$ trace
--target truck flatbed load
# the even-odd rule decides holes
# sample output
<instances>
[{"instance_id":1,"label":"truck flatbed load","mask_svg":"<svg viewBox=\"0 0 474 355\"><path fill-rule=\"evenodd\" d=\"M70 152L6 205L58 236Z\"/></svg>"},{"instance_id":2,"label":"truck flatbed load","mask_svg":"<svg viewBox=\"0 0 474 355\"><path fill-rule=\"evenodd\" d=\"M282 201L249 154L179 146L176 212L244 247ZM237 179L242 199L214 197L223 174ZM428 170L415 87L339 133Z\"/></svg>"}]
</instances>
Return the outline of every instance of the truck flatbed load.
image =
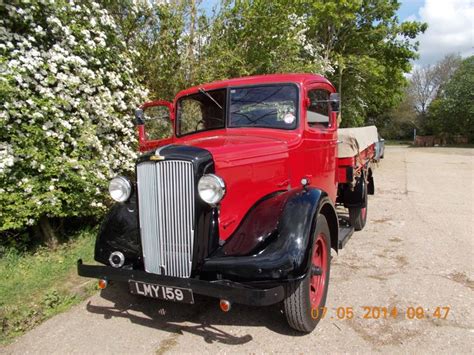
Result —
<instances>
[{"instance_id":1,"label":"truck flatbed load","mask_svg":"<svg viewBox=\"0 0 474 355\"><path fill-rule=\"evenodd\" d=\"M338 141L340 142L338 146L338 158L347 158L356 156L363 151L373 144L378 141L378 132L376 126L366 126L368 127L348 128L344 128L338 129Z\"/></svg>"}]
</instances>

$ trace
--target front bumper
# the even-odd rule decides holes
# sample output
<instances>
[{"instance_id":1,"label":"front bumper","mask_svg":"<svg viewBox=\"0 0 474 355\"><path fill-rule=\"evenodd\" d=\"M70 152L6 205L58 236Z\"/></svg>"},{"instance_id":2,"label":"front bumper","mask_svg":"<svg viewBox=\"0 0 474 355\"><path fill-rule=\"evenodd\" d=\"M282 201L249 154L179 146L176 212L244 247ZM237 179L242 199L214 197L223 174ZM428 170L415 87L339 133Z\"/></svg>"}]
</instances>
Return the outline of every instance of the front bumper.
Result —
<instances>
[{"instance_id":1,"label":"front bumper","mask_svg":"<svg viewBox=\"0 0 474 355\"><path fill-rule=\"evenodd\" d=\"M285 289L283 285L270 288L256 288L244 284L226 280L207 281L189 278L178 278L153 274L138 270L133 270L114 268L108 266L90 265L83 265L82 260L78 260L77 267L79 276L116 281L127 282L130 280L162 285L166 286L186 288L192 289L193 293L227 300L234 303L259 306L264 306L274 304L283 300L285 296Z\"/></svg>"}]
</instances>

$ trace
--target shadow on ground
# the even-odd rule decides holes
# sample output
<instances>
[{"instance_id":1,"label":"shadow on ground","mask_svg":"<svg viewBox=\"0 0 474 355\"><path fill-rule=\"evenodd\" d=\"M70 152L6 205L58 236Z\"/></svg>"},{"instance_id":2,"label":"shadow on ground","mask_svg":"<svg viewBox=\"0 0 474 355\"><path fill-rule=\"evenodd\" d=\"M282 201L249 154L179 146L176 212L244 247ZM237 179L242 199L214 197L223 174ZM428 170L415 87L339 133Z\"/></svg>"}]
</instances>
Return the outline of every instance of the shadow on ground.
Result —
<instances>
[{"instance_id":1,"label":"shadow on ground","mask_svg":"<svg viewBox=\"0 0 474 355\"><path fill-rule=\"evenodd\" d=\"M133 295L128 292L128 284L115 283L101 292L100 296L114 304L113 306L104 306L94 305L89 301L86 307L87 311L97 314L102 314L106 320L116 317L128 318L132 323L176 334L183 334L187 332L203 338L208 343L217 342L230 345L238 345L250 342L254 338L249 334L241 336L232 335L219 328L219 325L234 325L248 327L265 327L277 333L286 335L297 336L302 335L288 327L280 305L276 305L264 307L254 307L236 304L232 306L231 312L225 313L220 311L217 299L203 296L195 295L195 303L191 305L164 301Z\"/></svg>"}]
</instances>

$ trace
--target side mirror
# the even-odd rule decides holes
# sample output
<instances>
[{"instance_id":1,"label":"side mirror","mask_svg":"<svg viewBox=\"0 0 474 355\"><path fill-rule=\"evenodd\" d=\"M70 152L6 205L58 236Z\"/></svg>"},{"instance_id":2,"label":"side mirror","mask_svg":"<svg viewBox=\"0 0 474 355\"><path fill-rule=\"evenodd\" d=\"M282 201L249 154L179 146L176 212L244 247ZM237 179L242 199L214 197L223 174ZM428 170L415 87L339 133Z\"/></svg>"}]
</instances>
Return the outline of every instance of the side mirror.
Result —
<instances>
[{"instance_id":1,"label":"side mirror","mask_svg":"<svg viewBox=\"0 0 474 355\"><path fill-rule=\"evenodd\" d=\"M331 93L329 99L331 106L332 113L333 112L339 112L340 108L340 97L339 93Z\"/></svg>"},{"instance_id":2,"label":"side mirror","mask_svg":"<svg viewBox=\"0 0 474 355\"><path fill-rule=\"evenodd\" d=\"M145 117L143 109L139 108L138 107L135 111L135 121L136 125L144 125L145 123Z\"/></svg>"}]
</instances>

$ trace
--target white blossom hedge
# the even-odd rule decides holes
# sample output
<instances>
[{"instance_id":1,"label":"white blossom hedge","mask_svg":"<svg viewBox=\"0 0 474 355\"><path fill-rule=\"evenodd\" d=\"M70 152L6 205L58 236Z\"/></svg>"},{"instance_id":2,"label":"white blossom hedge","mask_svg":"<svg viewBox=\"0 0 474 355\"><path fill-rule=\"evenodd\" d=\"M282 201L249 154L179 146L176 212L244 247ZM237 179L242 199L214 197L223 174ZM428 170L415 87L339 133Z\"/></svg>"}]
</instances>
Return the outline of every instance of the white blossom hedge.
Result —
<instances>
[{"instance_id":1,"label":"white blossom hedge","mask_svg":"<svg viewBox=\"0 0 474 355\"><path fill-rule=\"evenodd\" d=\"M133 110L144 98L145 92L137 85L132 64L126 55L125 48L112 17L96 3L87 1L44 0L23 0L8 3L0 2L0 231L13 230L36 224L41 217L64 217L97 215L104 209L103 201L108 179L120 172L132 169L136 140L131 114Z\"/></svg>"}]
</instances>

